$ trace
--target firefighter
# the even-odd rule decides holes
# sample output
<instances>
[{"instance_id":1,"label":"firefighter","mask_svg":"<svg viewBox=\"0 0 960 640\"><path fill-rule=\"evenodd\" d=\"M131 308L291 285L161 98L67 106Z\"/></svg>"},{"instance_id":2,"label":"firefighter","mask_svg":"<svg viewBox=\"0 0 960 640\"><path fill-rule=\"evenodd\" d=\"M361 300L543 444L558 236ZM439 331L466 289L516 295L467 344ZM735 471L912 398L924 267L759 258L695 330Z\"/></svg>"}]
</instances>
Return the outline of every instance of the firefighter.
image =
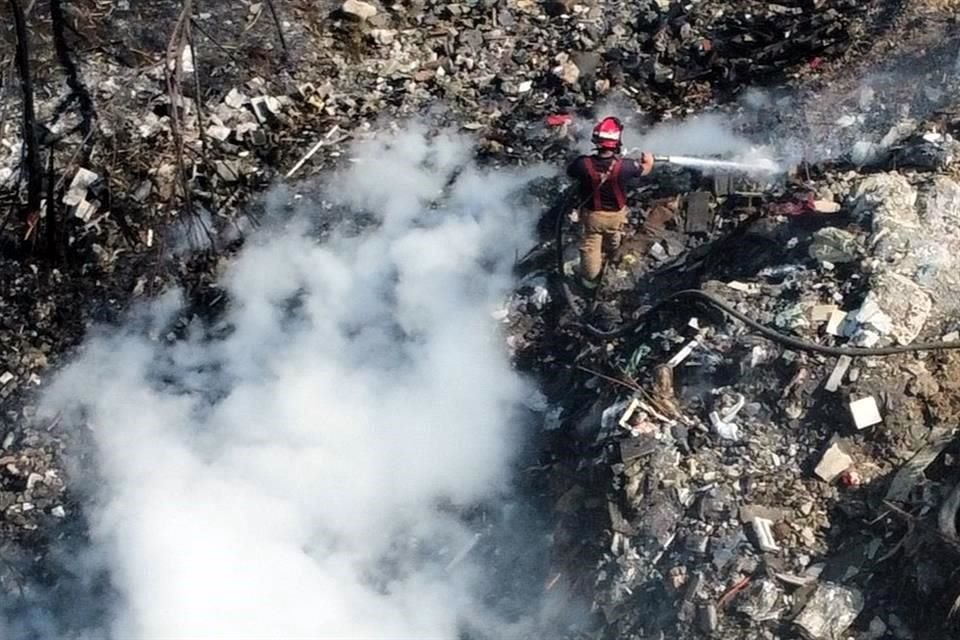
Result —
<instances>
[{"instance_id":1,"label":"firefighter","mask_svg":"<svg viewBox=\"0 0 960 640\"><path fill-rule=\"evenodd\" d=\"M651 154L643 153L637 159L621 156L623 126L618 118L606 117L597 124L593 131L592 141L596 148L595 154L579 156L568 166L567 173L578 184L578 213L581 224L580 253L580 281L588 290L597 287L605 259L605 254L612 255L619 247L622 240L628 213L625 188L638 178L649 174L653 170L654 158Z\"/></svg>"}]
</instances>

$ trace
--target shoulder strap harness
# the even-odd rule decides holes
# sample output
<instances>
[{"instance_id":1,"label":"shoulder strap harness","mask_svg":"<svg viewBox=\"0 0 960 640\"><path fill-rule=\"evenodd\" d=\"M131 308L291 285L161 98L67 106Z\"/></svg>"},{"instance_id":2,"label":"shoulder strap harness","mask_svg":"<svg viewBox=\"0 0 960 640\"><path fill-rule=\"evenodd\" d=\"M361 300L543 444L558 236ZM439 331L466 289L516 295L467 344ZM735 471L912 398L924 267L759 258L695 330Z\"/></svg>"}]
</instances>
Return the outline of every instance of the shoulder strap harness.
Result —
<instances>
[{"instance_id":1,"label":"shoulder strap harness","mask_svg":"<svg viewBox=\"0 0 960 640\"><path fill-rule=\"evenodd\" d=\"M626 198L619 181L619 177L622 165L622 159L618 158L614 161L608 170L601 175L598 172L591 157L584 158L586 169L592 184L592 190L593 210L596 211L602 210L602 204L600 194L600 189L608 180L612 178L611 186L617 203L618 209L623 209L626 205Z\"/></svg>"}]
</instances>

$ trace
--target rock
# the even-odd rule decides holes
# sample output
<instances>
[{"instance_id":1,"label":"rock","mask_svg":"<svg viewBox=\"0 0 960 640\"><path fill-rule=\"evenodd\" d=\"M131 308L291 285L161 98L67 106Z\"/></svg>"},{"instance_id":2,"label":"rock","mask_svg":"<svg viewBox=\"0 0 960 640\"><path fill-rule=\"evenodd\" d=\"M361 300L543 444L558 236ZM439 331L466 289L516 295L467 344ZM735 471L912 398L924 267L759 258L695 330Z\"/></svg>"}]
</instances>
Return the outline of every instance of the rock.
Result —
<instances>
[{"instance_id":1,"label":"rock","mask_svg":"<svg viewBox=\"0 0 960 640\"><path fill-rule=\"evenodd\" d=\"M483 46L484 40L483 35L479 30L473 29L468 29L461 32L459 36L459 40L462 45L470 49L475 50L479 49Z\"/></svg>"},{"instance_id":2,"label":"rock","mask_svg":"<svg viewBox=\"0 0 960 640\"><path fill-rule=\"evenodd\" d=\"M397 31L389 29L373 29L370 31L370 35L378 44L385 45L390 45L396 40Z\"/></svg>"},{"instance_id":3,"label":"rock","mask_svg":"<svg viewBox=\"0 0 960 640\"><path fill-rule=\"evenodd\" d=\"M571 57L572 61L578 68L582 78L592 79L596 74L602 60L600 54L593 52L577 52Z\"/></svg>"},{"instance_id":4,"label":"rock","mask_svg":"<svg viewBox=\"0 0 960 640\"><path fill-rule=\"evenodd\" d=\"M561 54L562 59L559 65L553 68L552 73L566 84L572 86L578 83L580 76L580 70L577 65L567 58L565 54Z\"/></svg>"},{"instance_id":5,"label":"rock","mask_svg":"<svg viewBox=\"0 0 960 640\"><path fill-rule=\"evenodd\" d=\"M753 583L738 601L737 610L756 622L764 622L780 619L787 610L784 591L777 583L769 579L762 579Z\"/></svg>"},{"instance_id":6,"label":"rock","mask_svg":"<svg viewBox=\"0 0 960 640\"><path fill-rule=\"evenodd\" d=\"M340 6L340 11L344 14L353 17L362 21L368 20L377 15L378 11L374 5L360 0L347 0Z\"/></svg>"}]
</instances>

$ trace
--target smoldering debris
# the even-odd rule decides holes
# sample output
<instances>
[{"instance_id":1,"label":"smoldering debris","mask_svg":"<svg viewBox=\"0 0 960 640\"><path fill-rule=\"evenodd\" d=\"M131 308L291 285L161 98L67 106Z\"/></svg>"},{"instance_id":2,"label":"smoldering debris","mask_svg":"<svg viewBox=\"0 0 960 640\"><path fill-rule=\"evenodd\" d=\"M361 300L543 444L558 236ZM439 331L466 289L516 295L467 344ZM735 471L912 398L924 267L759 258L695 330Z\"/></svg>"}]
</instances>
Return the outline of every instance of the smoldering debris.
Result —
<instances>
[{"instance_id":1,"label":"smoldering debris","mask_svg":"<svg viewBox=\"0 0 960 640\"><path fill-rule=\"evenodd\" d=\"M45 405L76 421L81 415L94 435L100 489L88 505L92 540L122 597L114 604L111 637L455 638L464 624L503 638L520 631L483 604L484 568L469 551L476 535L451 509L437 510L437 503L467 506L508 490L512 458L519 442L515 413L532 390L510 365L489 314L510 284L513 258L530 247L537 212L517 211L512 196L537 171L485 171L473 165L467 141L450 135L428 136L413 126L374 138L356 148L356 164L331 182L325 196L336 204L370 212L377 225L360 236L336 234L322 244L304 231L322 208L303 204L293 220L255 240L229 268L223 282L231 301L220 323L231 327L225 338L215 340L201 323L191 323L181 341L166 332L183 307L171 296L140 311L139 329L101 331L51 385Z\"/></svg>"}]
</instances>

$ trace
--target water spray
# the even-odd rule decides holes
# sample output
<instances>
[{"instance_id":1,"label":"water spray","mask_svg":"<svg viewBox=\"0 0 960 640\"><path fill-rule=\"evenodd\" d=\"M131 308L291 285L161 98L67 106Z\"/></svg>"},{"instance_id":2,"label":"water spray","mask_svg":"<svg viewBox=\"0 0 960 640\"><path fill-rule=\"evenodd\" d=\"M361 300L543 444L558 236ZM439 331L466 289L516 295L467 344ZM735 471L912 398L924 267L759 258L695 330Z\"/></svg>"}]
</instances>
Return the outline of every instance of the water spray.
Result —
<instances>
[{"instance_id":1,"label":"water spray","mask_svg":"<svg viewBox=\"0 0 960 640\"><path fill-rule=\"evenodd\" d=\"M782 168L771 160L760 160L747 162L737 161L719 160L687 156L676 155L672 156L654 156L654 164L671 164L706 171L741 173L753 175L770 175L782 172Z\"/></svg>"}]
</instances>

